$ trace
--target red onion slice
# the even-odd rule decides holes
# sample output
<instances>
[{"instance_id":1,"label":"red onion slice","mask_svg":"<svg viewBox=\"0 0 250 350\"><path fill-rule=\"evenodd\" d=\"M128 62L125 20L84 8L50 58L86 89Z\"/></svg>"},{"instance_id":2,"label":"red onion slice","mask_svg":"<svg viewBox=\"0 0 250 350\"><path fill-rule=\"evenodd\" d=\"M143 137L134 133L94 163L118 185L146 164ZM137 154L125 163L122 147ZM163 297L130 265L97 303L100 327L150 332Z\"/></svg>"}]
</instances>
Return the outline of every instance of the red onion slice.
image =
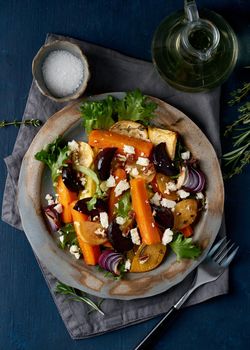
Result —
<instances>
[{"instance_id":1,"label":"red onion slice","mask_svg":"<svg viewBox=\"0 0 250 350\"><path fill-rule=\"evenodd\" d=\"M190 166L187 166L186 174L186 178L183 185L183 189L192 193L202 192L205 186L205 176L203 172L199 169L195 169L195 168L189 165Z\"/></svg>"},{"instance_id":2,"label":"red onion slice","mask_svg":"<svg viewBox=\"0 0 250 350\"><path fill-rule=\"evenodd\" d=\"M56 232L61 226L61 222L60 215L55 209L56 204L52 204L54 205L48 205L50 206L43 208L44 212L48 225L52 232Z\"/></svg>"},{"instance_id":3,"label":"red onion slice","mask_svg":"<svg viewBox=\"0 0 250 350\"><path fill-rule=\"evenodd\" d=\"M105 270L109 271L117 275L121 274L120 273L119 269L119 265L124 259L123 255L119 253L115 253L114 251L110 250L105 250L100 256L98 262L100 266L101 267Z\"/></svg>"}]
</instances>

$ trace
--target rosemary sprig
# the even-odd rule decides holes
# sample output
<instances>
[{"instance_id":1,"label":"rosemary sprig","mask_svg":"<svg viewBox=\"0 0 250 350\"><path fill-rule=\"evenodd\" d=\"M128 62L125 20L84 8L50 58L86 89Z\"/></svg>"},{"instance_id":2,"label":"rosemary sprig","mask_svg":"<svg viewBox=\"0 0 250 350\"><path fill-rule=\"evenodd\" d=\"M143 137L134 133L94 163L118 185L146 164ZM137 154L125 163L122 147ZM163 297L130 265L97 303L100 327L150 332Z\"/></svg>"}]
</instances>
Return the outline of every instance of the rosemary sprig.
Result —
<instances>
[{"instance_id":1,"label":"rosemary sprig","mask_svg":"<svg viewBox=\"0 0 250 350\"><path fill-rule=\"evenodd\" d=\"M228 167L230 166L230 172L224 177L229 178L235 175L241 173L243 169L246 165L250 164L250 103L248 100L238 108L239 115L237 119L230 125L226 127L225 136L232 134L232 140L233 150L223 155L223 158L225 162L225 166ZM243 98L247 98L250 94L250 83L244 83L242 87L236 90L230 94L234 97L227 103L231 106L242 101Z\"/></svg>"},{"instance_id":2,"label":"rosemary sprig","mask_svg":"<svg viewBox=\"0 0 250 350\"><path fill-rule=\"evenodd\" d=\"M0 128L1 128L13 125L13 126L18 127L22 125L27 126L31 126L38 127L42 125L42 121L38 119L27 119L23 121L20 121L16 120L9 122L4 120L0 121Z\"/></svg>"},{"instance_id":3,"label":"rosemary sprig","mask_svg":"<svg viewBox=\"0 0 250 350\"><path fill-rule=\"evenodd\" d=\"M90 311L97 311L102 315L104 315L104 313L100 308L100 306L103 301L102 299L101 302L97 304L94 302L84 293L75 289L72 287L62 283L63 282L58 282L55 289L55 293L56 293L64 295L69 295L71 300L79 302L83 302L89 305L93 310Z\"/></svg>"}]
</instances>

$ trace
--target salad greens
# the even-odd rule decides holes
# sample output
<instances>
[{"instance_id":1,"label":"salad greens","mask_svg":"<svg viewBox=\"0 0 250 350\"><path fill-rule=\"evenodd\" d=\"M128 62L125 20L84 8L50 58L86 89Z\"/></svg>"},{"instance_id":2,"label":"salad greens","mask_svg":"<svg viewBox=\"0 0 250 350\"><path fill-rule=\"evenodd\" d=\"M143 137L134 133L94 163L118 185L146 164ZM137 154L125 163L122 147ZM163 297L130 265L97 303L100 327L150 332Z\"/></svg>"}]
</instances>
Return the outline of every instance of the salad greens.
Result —
<instances>
[{"instance_id":1,"label":"salad greens","mask_svg":"<svg viewBox=\"0 0 250 350\"><path fill-rule=\"evenodd\" d=\"M118 120L126 120L139 121L145 125L148 125L150 121L154 116L154 112L157 107L156 103L149 101L148 100L147 96L143 95L138 89L131 92L127 92L124 98L120 100L111 96L109 96L105 99L101 101L86 101L81 104L80 109L84 127L88 135L93 129L107 129L111 126Z\"/></svg>"},{"instance_id":2,"label":"salad greens","mask_svg":"<svg viewBox=\"0 0 250 350\"><path fill-rule=\"evenodd\" d=\"M198 246L194 244L192 238L185 238L180 232L170 244L171 247L174 252L177 256L177 261L179 261L182 259L196 259L201 254L201 250Z\"/></svg>"},{"instance_id":3,"label":"salad greens","mask_svg":"<svg viewBox=\"0 0 250 350\"><path fill-rule=\"evenodd\" d=\"M132 209L130 195L130 191L126 191L121 197L118 203L117 214L117 216L124 217L122 218L127 218L129 213L131 210Z\"/></svg>"},{"instance_id":4,"label":"salad greens","mask_svg":"<svg viewBox=\"0 0 250 350\"><path fill-rule=\"evenodd\" d=\"M60 248L64 249L69 245L79 245L78 242L75 231L74 226L72 223L69 223L60 228L60 230L58 231L60 234L60 238L62 235L63 239L64 240L60 240Z\"/></svg>"},{"instance_id":5,"label":"salad greens","mask_svg":"<svg viewBox=\"0 0 250 350\"><path fill-rule=\"evenodd\" d=\"M36 159L44 163L50 168L53 184L55 183L60 174L60 171L62 167L66 167L69 165L66 163L69 158L69 150L67 145L65 146L61 137L58 137L55 141L51 143L44 149L37 153L36 152L35 159Z\"/></svg>"}]
</instances>

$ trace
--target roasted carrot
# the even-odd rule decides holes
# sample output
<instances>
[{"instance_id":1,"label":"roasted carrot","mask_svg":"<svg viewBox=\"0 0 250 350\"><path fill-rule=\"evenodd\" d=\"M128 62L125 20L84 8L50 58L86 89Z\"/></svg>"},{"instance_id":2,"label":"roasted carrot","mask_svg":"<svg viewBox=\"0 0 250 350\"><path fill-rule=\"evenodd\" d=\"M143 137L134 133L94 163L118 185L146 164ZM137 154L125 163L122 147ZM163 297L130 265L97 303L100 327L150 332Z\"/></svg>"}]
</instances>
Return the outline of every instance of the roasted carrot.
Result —
<instances>
[{"instance_id":1,"label":"roasted carrot","mask_svg":"<svg viewBox=\"0 0 250 350\"><path fill-rule=\"evenodd\" d=\"M97 245L91 245L87 243L86 243L82 240L81 235L79 231L79 225L75 222L86 221L88 218L88 216L84 214L77 211L77 210L73 209L76 203L76 201L75 201L70 204L70 206L72 215L74 223L74 226L79 244L86 264L89 265L96 265L98 262L99 256L101 255L101 251L99 246Z\"/></svg>"},{"instance_id":2,"label":"roasted carrot","mask_svg":"<svg viewBox=\"0 0 250 350\"><path fill-rule=\"evenodd\" d=\"M161 241L160 235L153 216L149 202L146 187L146 181L142 178L135 178L130 180L132 204L135 214L137 223L139 228L142 241L148 245L153 244L160 243Z\"/></svg>"},{"instance_id":3,"label":"roasted carrot","mask_svg":"<svg viewBox=\"0 0 250 350\"><path fill-rule=\"evenodd\" d=\"M134 137L130 137L126 135L119 134L111 131L101 130L93 130L89 135L89 140L88 142L90 146L99 148L116 147L122 150L125 145L133 146L135 149L136 156L149 157L150 154L153 147L152 143Z\"/></svg>"},{"instance_id":4,"label":"roasted carrot","mask_svg":"<svg viewBox=\"0 0 250 350\"><path fill-rule=\"evenodd\" d=\"M187 238L193 235L193 229L190 224L189 226L185 227L184 228L180 230L186 238Z\"/></svg>"},{"instance_id":5,"label":"roasted carrot","mask_svg":"<svg viewBox=\"0 0 250 350\"><path fill-rule=\"evenodd\" d=\"M65 185L63 181L61 175L58 179L57 184L56 191L58 195L58 199L59 203L63 206L62 219L62 220L64 223L68 223L72 222L72 216L71 212L70 205L71 202L76 200L77 198L77 193L73 192L70 191Z\"/></svg>"},{"instance_id":6,"label":"roasted carrot","mask_svg":"<svg viewBox=\"0 0 250 350\"><path fill-rule=\"evenodd\" d=\"M114 214L115 209L115 205L119 200L119 196L116 196L115 193L115 187L112 187L110 191L109 202L109 217L112 218ZM125 180L127 177L125 170L121 168L117 168L114 173L113 176L115 177L115 181L117 185L121 180Z\"/></svg>"}]
</instances>

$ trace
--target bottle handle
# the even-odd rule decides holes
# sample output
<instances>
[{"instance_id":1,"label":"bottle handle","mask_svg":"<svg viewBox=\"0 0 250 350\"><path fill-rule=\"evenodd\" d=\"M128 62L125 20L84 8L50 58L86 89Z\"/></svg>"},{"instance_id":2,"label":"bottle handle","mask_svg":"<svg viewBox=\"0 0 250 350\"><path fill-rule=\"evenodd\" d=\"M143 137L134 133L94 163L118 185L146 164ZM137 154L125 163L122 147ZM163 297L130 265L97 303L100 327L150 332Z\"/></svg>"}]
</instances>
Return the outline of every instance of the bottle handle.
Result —
<instances>
[{"instance_id":1,"label":"bottle handle","mask_svg":"<svg viewBox=\"0 0 250 350\"><path fill-rule=\"evenodd\" d=\"M199 14L195 0L185 0L184 3L184 9L186 17L189 22L196 22L200 20Z\"/></svg>"}]
</instances>

